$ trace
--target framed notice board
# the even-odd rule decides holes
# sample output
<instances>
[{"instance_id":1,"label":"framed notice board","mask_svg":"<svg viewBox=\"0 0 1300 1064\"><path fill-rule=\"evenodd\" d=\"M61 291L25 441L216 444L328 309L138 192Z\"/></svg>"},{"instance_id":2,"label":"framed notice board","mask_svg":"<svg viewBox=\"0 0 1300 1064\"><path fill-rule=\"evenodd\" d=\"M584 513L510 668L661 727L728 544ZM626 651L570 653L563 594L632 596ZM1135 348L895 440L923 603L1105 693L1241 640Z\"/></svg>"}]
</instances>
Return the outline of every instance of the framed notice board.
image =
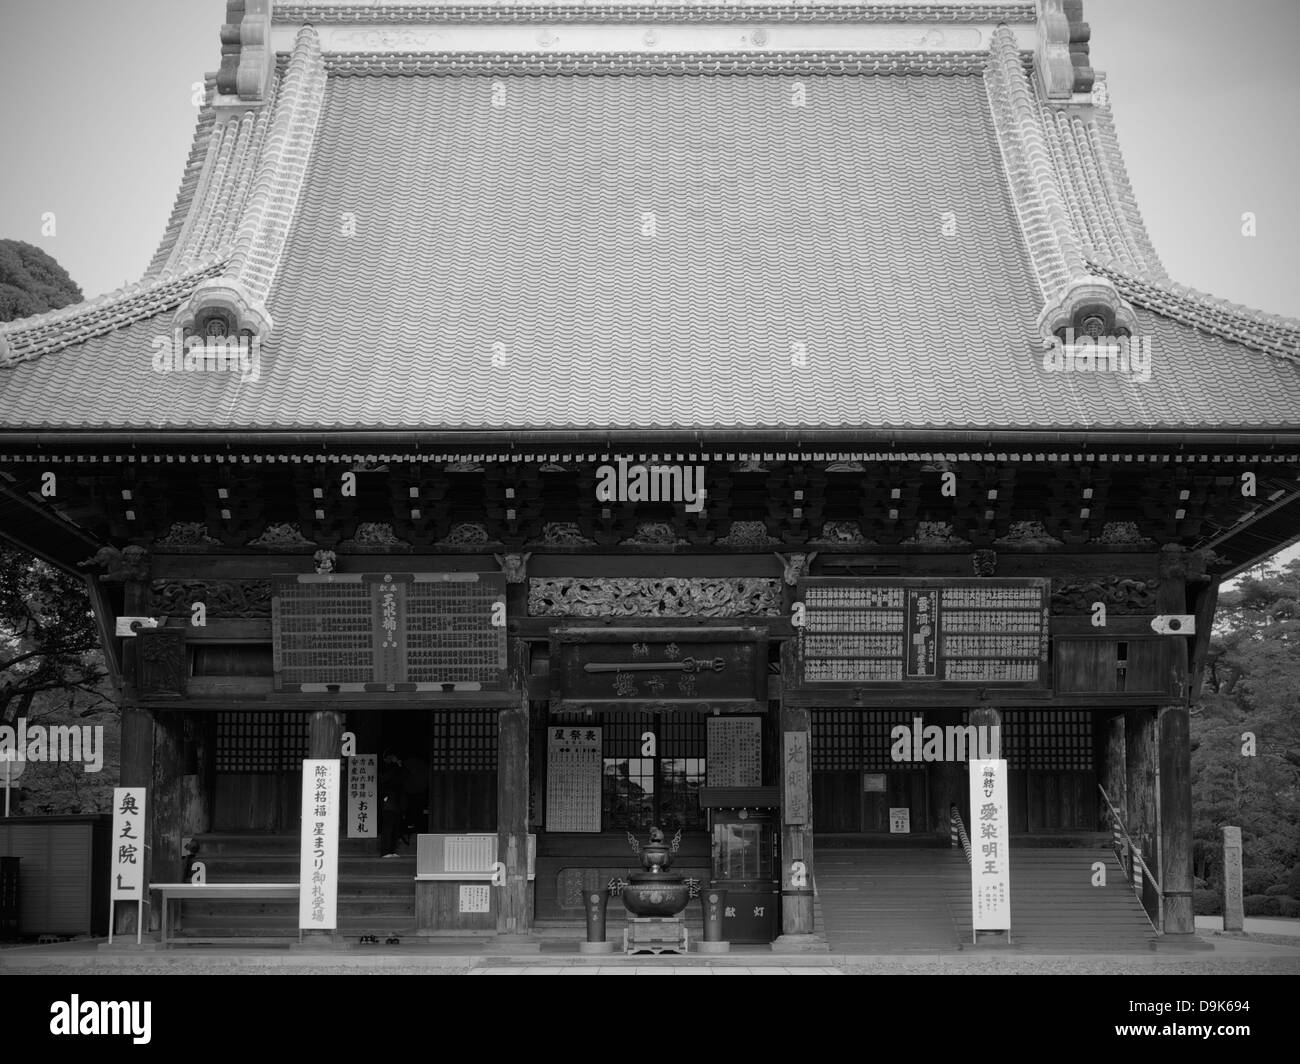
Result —
<instances>
[{"instance_id":1,"label":"framed notice board","mask_svg":"<svg viewBox=\"0 0 1300 1064\"><path fill-rule=\"evenodd\" d=\"M1048 577L1009 580L900 578L805 578L799 584L804 623L798 630L798 684L806 688L858 687L867 685L1048 687L1051 678L1048 672L1050 584Z\"/></svg>"},{"instance_id":2,"label":"framed notice board","mask_svg":"<svg viewBox=\"0 0 1300 1064\"><path fill-rule=\"evenodd\" d=\"M272 616L276 691L407 692L494 691L506 688L505 574L501 573L456 573L371 573L280 576L273 579Z\"/></svg>"}]
</instances>

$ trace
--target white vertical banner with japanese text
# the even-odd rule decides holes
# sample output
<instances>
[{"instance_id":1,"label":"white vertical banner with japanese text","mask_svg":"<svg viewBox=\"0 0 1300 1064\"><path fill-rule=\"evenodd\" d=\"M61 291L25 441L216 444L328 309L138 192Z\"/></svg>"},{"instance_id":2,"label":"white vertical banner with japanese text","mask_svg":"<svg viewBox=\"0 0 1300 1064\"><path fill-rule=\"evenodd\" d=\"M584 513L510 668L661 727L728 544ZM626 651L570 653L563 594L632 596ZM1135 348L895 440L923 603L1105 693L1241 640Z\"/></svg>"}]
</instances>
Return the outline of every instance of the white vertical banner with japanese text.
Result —
<instances>
[{"instance_id":1,"label":"white vertical banner with japanese text","mask_svg":"<svg viewBox=\"0 0 1300 1064\"><path fill-rule=\"evenodd\" d=\"M973 760L969 761L971 832L972 926L974 930L1011 930L1007 790L1007 760Z\"/></svg>"},{"instance_id":2,"label":"white vertical banner with japanese text","mask_svg":"<svg viewBox=\"0 0 1300 1064\"><path fill-rule=\"evenodd\" d=\"M115 901L122 900L141 901L144 896L145 835L146 829L145 809L146 805L146 789L142 787L130 788L115 788L113 800L112 844L110 849L111 899Z\"/></svg>"},{"instance_id":3,"label":"white vertical banner with japanese text","mask_svg":"<svg viewBox=\"0 0 1300 1064\"><path fill-rule=\"evenodd\" d=\"M378 757L374 754L352 756L348 758L348 805L347 838L377 838L378 802Z\"/></svg>"},{"instance_id":4,"label":"white vertical banner with japanese text","mask_svg":"<svg viewBox=\"0 0 1300 1064\"><path fill-rule=\"evenodd\" d=\"M337 922L338 852L338 825L340 800L340 761L336 759L308 759L303 762L302 820L299 927L308 930L335 930Z\"/></svg>"}]
</instances>

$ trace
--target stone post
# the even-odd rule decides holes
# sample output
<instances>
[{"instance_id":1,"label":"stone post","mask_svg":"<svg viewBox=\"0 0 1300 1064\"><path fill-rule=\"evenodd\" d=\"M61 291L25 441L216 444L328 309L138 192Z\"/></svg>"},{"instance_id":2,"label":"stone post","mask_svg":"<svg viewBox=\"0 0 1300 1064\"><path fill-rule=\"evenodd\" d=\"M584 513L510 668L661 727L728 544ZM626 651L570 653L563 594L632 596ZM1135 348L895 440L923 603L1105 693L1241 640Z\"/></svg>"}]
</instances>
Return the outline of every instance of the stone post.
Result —
<instances>
[{"instance_id":1,"label":"stone post","mask_svg":"<svg viewBox=\"0 0 1300 1064\"><path fill-rule=\"evenodd\" d=\"M1223 930L1230 932L1243 932L1244 925L1241 828L1233 826L1222 827L1222 847L1223 881L1222 890Z\"/></svg>"}]
</instances>

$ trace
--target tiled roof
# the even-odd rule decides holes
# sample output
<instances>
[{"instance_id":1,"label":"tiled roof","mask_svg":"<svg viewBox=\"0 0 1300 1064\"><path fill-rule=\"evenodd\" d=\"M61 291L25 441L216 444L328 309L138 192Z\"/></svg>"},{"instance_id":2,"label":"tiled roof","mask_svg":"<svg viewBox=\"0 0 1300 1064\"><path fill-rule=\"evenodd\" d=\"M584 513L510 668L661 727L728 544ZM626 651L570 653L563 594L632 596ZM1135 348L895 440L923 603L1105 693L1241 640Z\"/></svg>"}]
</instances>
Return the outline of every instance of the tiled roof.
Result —
<instances>
[{"instance_id":1,"label":"tiled roof","mask_svg":"<svg viewBox=\"0 0 1300 1064\"><path fill-rule=\"evenodd\" d=\"M1170 284L1151 248L1124 175L1105 107L1094 125L1039 102L1010 32L1000 29L986 64L962 53L890 61L889 73L824 73L806 56L793 68L777 56L705 75L668 56L657 73L532 70L473 56L451 69L438 57L322 57L313 30L305 28L270 104L209 134L200 178L186 171L184 224L170 226L145 289L221 274L266 304L274 325L253 381L230 374L153 372L154 339L169 335L181 285L147 316L120 313L138 294L0 328L14 364L0 371L0 428L361 429L849 428L1174 429L1275 428L1300 423L1297 323L1229 307ZM1146 383L1112 373L1049 373L1043 367L1039 312L1065 286L1088 278L1112 284L1132 305L1153 359Z\"/></svg>"},{"instance_id":2,"label":"tiled roof","mask_svg":"<svg viewBox=\"0 0 1300 1064\"><path fill-rule=\"evenodd\" d=\"M518 0L492 3L387 4L361 3L298 3L274 5L273 18L276 23L303 24L356 23L405 24L498 22L593 23L633 21L712 22L736 20L738 13L748 19L782 23L799 21L908 23L913 22L1033 22L1036 16L1035 4L1006 0L989 3L864 3L750 0L615 0L581 0L564 4L547 0Z\"/></svg>"}]
</instances>

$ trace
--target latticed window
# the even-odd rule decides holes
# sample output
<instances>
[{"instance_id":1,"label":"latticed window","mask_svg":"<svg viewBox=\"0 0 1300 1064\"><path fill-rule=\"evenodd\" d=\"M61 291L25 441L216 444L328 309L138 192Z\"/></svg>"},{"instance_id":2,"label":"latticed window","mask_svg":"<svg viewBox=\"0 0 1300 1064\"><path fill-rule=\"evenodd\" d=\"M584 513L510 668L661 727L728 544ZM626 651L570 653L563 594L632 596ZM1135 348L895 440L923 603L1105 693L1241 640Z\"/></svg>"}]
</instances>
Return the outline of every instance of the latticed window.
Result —
<instances>
[{"instance_id":1,"label":"latticed window","mask_svg":"<svg viewBox=\"0 0 1300 1064\"><path fill-rule=\"evenodd\" d=\"M309 717L308 713L255 711L251 712L222 712L217 715L216 753L216 771L224 773L277 774L287 772L300 772L309 751Z\"/></svg>"},{"instance_id":2,"label":"latticed window","mask_svg":"<svg viewBox=\"0 0 1300 1064\"><path fill-rule=\"evenodd\" d=\"M602 798L603 826L607 829L628 829L640 832L656 824L670 833L681 827L691 830L705 828L705 816L699 805L699 791L706 781L707 718L697 713L667 714L647 716L610 713L601 722L603 730L603 777ZM648 757L643 754L646 732L655 734L655 755Z\"/></svg>"},{"instance_id":3,"label":"latticed window","mask_svg":"<svg viewBox=\"0 0 1300 1064\"><path fill-rule=\"evenodd\" d=\"M432 767L435 771L495 771L497 767L499 717L495 710L439 710L433 714Z\"/></svg>"},{"instance_id":4,"label":"latticed window","mask_svg":"<svg viewBox=\"0 0 1300 1064\"><path fill-rule=\"evenodd\" d=\"M912 729L919 714L911 710L814 709L811 716L812 736L812 771L853 771L860 770L872 772L918 769L923 768L919 762L894 762L891 756L891 731L900 724Z\"/></svg>"},{"instance_id":5,"label":"latticed window","mask_svg":"<svg viewBox=\"0 0 1300 1064\"><path fill-rule=\"evenodd\" d=\"M1002 742L1008 768L1042 771L1092 770L1094 766L1092 715L1088 710L1008 710L1003 712Z\"/></svg>"}]
</instances>

